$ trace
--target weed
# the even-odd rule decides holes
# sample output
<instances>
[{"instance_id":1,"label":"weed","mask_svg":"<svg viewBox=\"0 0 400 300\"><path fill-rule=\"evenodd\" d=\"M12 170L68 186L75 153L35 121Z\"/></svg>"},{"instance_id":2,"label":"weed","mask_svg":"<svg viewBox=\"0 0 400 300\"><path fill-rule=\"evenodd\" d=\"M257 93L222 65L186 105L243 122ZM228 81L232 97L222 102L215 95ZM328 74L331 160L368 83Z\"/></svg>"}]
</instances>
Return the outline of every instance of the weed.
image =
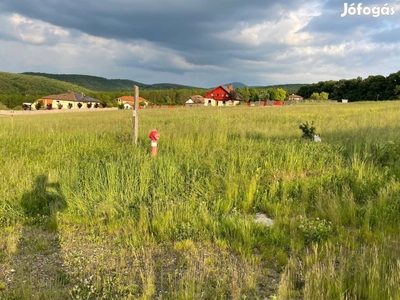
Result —
<instances>
[{"instance_id":1,"label":"weed","mask_svg":"<svg viewBox=\"0 0 400 300\"><path fill-rule=\"evenodd\" d=\"M313 140L315 135L317 135L316 131L315 133L316 128L314 125L314 121L312 121L310 125L308 122L307 120L307 122L300 124L299 129L303 132L302 137L302 138L310 140Z\"/></svg>"},{"instance_id":2,"label":"weed","mask_svg":"<svg viewBox=\"0 0 400 300\"><path fill-rule=\"evenodd\" d=\"M333 230L331 222L319 218L311 219L300 216L300 223L298 227L299 231L301 232L304 237L306 245L314 242L320 242L329 238L333 234Z\"/></svg>"}]
</instances>

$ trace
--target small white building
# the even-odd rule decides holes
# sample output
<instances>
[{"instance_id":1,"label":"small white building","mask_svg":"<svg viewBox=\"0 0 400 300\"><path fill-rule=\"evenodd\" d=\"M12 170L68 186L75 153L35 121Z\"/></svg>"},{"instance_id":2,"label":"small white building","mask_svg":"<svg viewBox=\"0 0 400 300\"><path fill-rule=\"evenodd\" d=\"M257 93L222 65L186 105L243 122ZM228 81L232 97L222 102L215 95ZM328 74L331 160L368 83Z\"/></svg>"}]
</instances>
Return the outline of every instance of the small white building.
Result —
<instances>
[{"instance_id":1,"label":"small white building","mask_svg":"<svg viewBox=\"0 0 400 300\"><path fill-rule=\"evenodd\" d=\"M133 109L133 106L131 104L127 103L124 104L124 109Z\"/></svg>"}]
</instances>

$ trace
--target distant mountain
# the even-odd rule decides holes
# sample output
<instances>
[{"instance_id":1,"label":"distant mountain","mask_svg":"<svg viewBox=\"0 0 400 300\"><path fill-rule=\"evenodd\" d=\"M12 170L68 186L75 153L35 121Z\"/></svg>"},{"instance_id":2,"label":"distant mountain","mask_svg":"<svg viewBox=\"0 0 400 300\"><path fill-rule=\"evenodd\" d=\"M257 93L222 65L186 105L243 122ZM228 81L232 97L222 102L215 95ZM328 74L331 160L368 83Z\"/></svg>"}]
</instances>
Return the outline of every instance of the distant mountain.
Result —
<instances>
[{"instance_id":1,"label":"distant mountain","mask_svg":"<svg viewBox=\"0 0 400 300\"><path fill-rule=\"evenodd\" d=\"M86 93L90 92L90 90L81 86L74 84L40 76L34 76L22 74L16 74L12 73L0 72L0 94L8 94L31 95L45 95L63 93L70 91L74 91L78 93Z\"/></svg>"},{"instance_id":2,"label":"distant mountain","mask_svg":"<svg viewBox=\"0 0 400 300\"><path fill-rule=\"evenodd\" d=\"M144 89L155 90L159 90L176 89L203 89L199 87L197 87L184 85L167 83L157 83L155 84L147 85L147 88Z\"/></svg>"},{"instance_id":3,"label":"distant mountain","mask_svg":"<svg viewBox=\"0 0 400 300\"><path fill-rule=\"evenodd\" d=\"M232 86L235 88L243 88L248 85L245 84L240 82L232 82L230 83L224 84L224 86L234 85Z\"/></svg>"},{"instance_id":4,"label":"distant mountain","mask_svg":"<svg viewBox=\"0 0 400 300\"><path fill-rule=\"evenodd\" d=\"M128 91L133 89L134 85L138 86L141 89L153 90L166 89L198 89L198 87L166 83L149 84L145 84L131 80L125 79L108 79L101 77L87 75L71 74L52 74L44 73L26 72L21 74L34 76L38 76L50 78L55 79L61 81L67 82L81 86L93 91L111 92L118 91Z\"/></svg>"}]
</instances>

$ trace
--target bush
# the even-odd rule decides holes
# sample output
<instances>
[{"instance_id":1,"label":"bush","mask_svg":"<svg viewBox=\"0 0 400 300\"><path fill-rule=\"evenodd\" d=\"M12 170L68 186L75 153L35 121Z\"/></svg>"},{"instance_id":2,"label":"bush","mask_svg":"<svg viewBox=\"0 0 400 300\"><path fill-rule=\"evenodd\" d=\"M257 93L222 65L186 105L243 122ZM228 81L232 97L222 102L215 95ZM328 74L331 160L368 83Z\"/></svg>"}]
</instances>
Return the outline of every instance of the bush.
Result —
<instances>
[{"instance_id":1,"label":"bush","mask_svg":"<svg viewBox=\"0 0 400 300\"><path fill-rule=\"evenodd\" d=\"M301 129L303 133L302 136L302 138L306 139L313 140L315 135L317 135L316 131L315 133L315 128L313 120L311 124L311 125L307 122L304 123L299 126L299 129Z\"/></svg>"},{"instance_id":2,"label":"bush","mask_svg":"<svg viewBox=\"0 0 400 300\"><path fill-rule=\"evenodd\" d=\"M31 106L26 104L23 104L22 108L24 109L22 110L31 110Z\"/></svg>"},{"instance_id":3,"label":"bush","mask_svg":"<svg viewBox=\"0 0 400 300\"><path fill-rule=\"evenodd\" d=\"M44 104L42 100L41 100L39 101L35 104L36 111L37 110L41 110L39 109L43 108Z\"/></svg>"}]
</instances>

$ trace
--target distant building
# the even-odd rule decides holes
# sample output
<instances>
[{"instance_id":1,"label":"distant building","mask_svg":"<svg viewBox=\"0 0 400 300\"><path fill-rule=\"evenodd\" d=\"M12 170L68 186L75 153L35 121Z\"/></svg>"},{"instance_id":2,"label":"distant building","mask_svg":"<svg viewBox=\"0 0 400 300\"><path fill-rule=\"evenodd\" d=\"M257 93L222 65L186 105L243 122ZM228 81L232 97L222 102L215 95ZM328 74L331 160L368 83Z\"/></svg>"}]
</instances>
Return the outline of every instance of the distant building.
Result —
<instances>
[{"instance_id":1,"label":"distant building","mask_svg":"<svg viewBox=\"0 0 400 300\"><path fill-rule=\"evenodd\" d=\"M294 94L290 94L292 95L289 95L288 100L303 100L303 97L299 95Z\"/></svg>"},{"instance_id":2,"label":"distant building","mask_svg":"<svg viewBox=\"0 0 400 300\"><path fill-rule=\"evenodd\" d=\"M207 93L204 97L204 106L234 106L239 104L243 100L240 94L234 90L232 85L229 86L229 87L221 85L208 92Z\"/></svg>"},{"instance_id":3,"label":"distant building","mask_svg":"<svg viewBox=\"0 0 400 300\"><path fill-rule=\"evenodd\" d=\"M194 101L195 104L204 104L204 97L201 95L194 95L189 98L193 101Z\"/></svg>"},{"instance_id":4,"label":"distant building","mask_svg":"<svg viewBox=\"0 0 400 300\"><path fill-rule=\"evenodd\" d=\"M119 105L124 105L124 108L127 109L132 109L134 106L134 97L132 96L122 96L118 98L117 97L117 101ZM139 106L142 102L142 105L148 105L148 100L144 99L146 98L138 97L139 102Z\"/></svg>"},{"instance_id":5,"label":"distant building","mask_svg":"<svg viewBox=\"0 0 400 300\"><path fill-rule=\"evenodd\" d=\"M193 107L198 106L204 106L204 97L200 95L193 95L192 97L185 102L185 106Z\"/></svg>"},{"instance_id":6,"label":"distant building","mask_svg":"<svg viewBox=\"0 0 400 300\"><path fill-rule=\"evenodd\" d=\"M31 105L32 109L36 109L36 104L41 101L44 105L41 109L68 109L91 108L95 108L99 107L100 101L91 97L85 96L82 92L82 94L71 92L68 93L44 96L38 99Z\"/></svg>"}]
</instances>

